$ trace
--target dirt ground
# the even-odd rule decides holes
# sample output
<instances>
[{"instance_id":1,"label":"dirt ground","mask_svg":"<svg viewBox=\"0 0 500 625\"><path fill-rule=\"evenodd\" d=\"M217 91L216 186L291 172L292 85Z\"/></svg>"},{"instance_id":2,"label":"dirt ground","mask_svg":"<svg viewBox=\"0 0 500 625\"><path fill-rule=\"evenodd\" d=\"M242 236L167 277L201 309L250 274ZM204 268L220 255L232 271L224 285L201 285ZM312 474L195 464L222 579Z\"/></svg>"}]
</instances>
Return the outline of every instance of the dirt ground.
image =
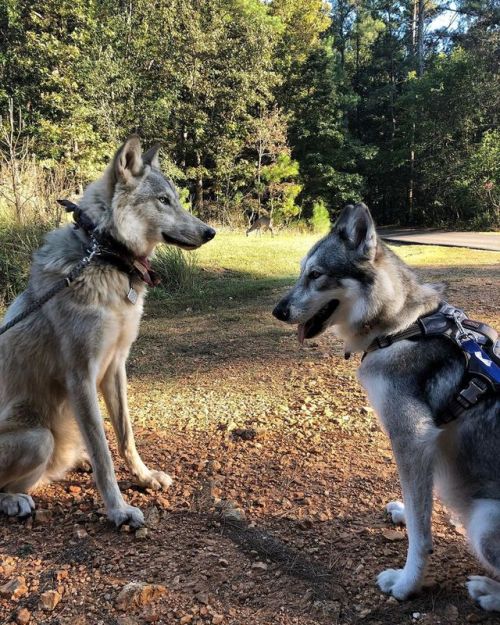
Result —
<instances>
[{"instance_id":1,"label":"dirt ground","mask_svg":"<svg viewBox=\"0 0 500 625\"><path fill-rule=\"evenodd\" d=\"M405 528L392 528L384 512L384 504L401 496L389 445L354 377L359 357L344 361L340 343L327 335L300 348L293 330L275 321L269 313L280 293L274 291L249 304L232 300L204 313L163 314L161 302L151 302L129 362L129 394L140 452L149 466L164 469L175 478L168 493L142 492L131 483L110 437L120 485L127 499L145 510L148 532L116 531L107 522L90 474L75 472L36 493L37 515L26 523L0 518L0 623L67 625L219 624L236 625L434 624L497 623L499 618L480 611L468 597L464 584L468 575L484 573L478 563L470 556L460 529L451 525L443 508L437 503L434 521L435 549L426 590L413 600L401 603L382 594L373 583L378 571L403 564L407 545ZM423 270L428 278L450 281L449 301L466 307L471 316L498 325L499 278L497 267ZM131 582L143 583L124 597L123 589Z\"/></svg>"}]
</instances>

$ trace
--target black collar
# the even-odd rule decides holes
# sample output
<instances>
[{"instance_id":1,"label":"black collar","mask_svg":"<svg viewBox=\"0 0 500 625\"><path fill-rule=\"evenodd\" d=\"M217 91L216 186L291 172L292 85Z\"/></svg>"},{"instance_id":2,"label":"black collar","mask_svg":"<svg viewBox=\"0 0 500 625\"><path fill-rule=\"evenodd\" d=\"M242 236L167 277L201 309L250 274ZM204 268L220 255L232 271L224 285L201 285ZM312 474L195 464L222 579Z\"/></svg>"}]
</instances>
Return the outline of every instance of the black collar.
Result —
<instances>
[{"instance_id":1,"label":"black collar","mask_svg":"<svg viewBox=\"0 0 500 625\"><path fill-rule=\"evenodd\" d=\"M160 282L158 275L153 270L147 257L138 257L125 245L107 233L97 232L96 226L85 212L76 204L68 200L57 200L59 204L65 208L67 212L73 212L74 228L83 230L89 238L97 242L98 248L95 256L99 261L113 266L132 277L135 276L144 282L149 286L157 286Z\"/></svg>"}]
</instances>

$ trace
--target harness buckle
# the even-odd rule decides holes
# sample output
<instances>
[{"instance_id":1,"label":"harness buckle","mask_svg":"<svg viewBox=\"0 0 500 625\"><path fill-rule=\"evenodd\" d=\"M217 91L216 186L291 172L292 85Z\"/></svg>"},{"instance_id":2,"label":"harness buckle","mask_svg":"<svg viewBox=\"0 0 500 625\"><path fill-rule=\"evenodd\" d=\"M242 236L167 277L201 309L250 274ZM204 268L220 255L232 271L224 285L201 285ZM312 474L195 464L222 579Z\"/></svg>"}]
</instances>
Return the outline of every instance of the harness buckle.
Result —
<instances>
[{"instance_id":1,"label":"harness buckle","mask_svg":"<svg viewBox=\"0 0 500 625\"><path fill-rule=\"evenodd\" d=\"M386 337L381 337L376 339L379 348L385 348L391 345L393 342L392 338L389 336L384 336Z\"/></svg>"},{"instance_id":2,"label":"harness buckle","mask_svg":"<svg viewBox=\"0 0 500 625\"><path fill-rule=\"evenodd\" d=\"M488 384L479 378L473 378L465 388L457 395L456 399L461 406L466 409L473 405L475 405L479 399L488 389Z\"/></svg>"}]
</instances>

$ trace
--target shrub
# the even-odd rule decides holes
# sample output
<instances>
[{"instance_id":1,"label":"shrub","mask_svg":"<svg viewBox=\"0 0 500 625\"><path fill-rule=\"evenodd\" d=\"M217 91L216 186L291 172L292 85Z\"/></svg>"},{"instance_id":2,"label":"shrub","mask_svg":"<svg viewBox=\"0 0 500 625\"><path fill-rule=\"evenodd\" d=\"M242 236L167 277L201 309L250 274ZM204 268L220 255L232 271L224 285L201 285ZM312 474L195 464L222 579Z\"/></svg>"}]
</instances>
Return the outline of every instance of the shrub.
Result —
<instances>
[{"instance_id":1,"label":"shrub","mask_svg":"<svg viewBox=\"0 0 500 625\"><path fill-rule=\"evenodd\" d=\"M28 280L32 254L42 243L43 237L52 227L49 223L39 222L27 225L22 225L4 221L0 226L0 306L5 306L25 288Z\"/></svg>"},{"instance_id":2,"label":"shrub","mask_svg":"<svg viewBox=\"0 0 500 625\"><path fill-rule=\"evenodd\" d=\"M326 206L322 200L318 200L313 204L312 215L310 219L310 224L314 232L319 233L324 233L328 231L331 225L330 220L330 216L328 210Z\"/></svg>"}]
</instances>

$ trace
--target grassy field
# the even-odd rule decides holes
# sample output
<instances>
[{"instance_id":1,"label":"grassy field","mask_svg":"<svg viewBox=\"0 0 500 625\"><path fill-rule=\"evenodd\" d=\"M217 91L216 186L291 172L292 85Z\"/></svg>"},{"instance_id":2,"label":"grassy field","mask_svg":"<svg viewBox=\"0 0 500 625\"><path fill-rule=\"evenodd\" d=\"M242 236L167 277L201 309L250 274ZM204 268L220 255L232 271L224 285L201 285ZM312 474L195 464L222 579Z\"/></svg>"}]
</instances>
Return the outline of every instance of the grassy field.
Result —
<instances>
[{"instance_id":1,"label":"grassy field","mask_svg":"<svg viewBox=\"0 0 500 625\"><path fill-rule=\"evenodd\" d=\"M285 288L295 280L300 270L300 262L310 248L322 236L317 234L280 234L274 237L267 235L245 237L242 233L220 232L212 242L194 253L200 271L187 292L177 292L172 295L162 290L151 294L152 299L160 298L170 308L187 307L198 310L216 306L223 301L230 306L232 302L251 299L280 287ZM451 266L458 271L497 264L500 260L500 254L496 252L422 245L403 245L391 247L404 261L417 268L434 268L437 276L441 267L445 274Z\"/></svg>"}]
</instances>

